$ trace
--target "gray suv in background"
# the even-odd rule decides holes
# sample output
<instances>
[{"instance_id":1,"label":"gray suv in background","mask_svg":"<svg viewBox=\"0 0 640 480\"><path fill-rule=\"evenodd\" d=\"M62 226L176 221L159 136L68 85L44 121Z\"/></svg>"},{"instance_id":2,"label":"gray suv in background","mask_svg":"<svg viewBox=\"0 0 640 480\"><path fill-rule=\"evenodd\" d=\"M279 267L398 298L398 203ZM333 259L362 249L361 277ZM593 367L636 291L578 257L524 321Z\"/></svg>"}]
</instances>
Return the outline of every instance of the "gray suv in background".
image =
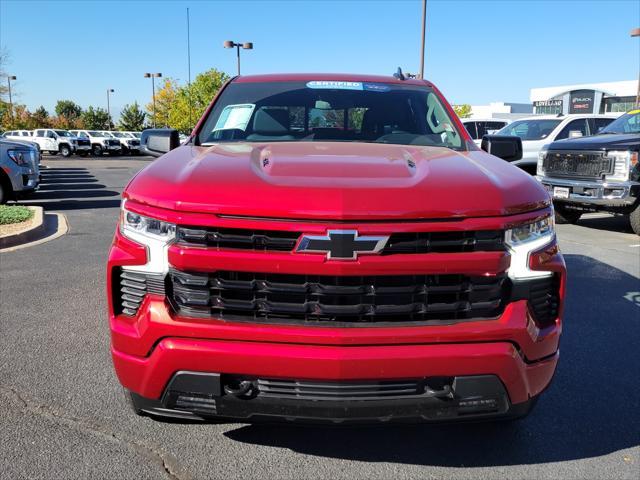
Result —
<instances>
[{"instance_id":1,"label":"gray suv in background","mask_svg":"<svg viewBox=\"0 0 640 480\"><path fill-rule=\"evenodd\" d=\"M6 203L6 201L29 193L37 189L39 182L39 154L38 150L29 144L0 138L0 204Z\"/></svg>"}]
</instances>

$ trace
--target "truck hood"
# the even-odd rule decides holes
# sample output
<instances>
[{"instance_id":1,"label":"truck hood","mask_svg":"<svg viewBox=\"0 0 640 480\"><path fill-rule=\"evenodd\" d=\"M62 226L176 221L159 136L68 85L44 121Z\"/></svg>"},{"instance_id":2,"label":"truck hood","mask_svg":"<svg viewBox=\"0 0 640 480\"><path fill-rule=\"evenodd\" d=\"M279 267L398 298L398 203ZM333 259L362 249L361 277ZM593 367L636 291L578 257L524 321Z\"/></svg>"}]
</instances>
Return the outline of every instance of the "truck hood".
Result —
<instances>
[{"instance_id":1,"label":"truck hood","mask_svg":"<svg viewBox=\"0 0 640 480\"><path fill-rule=\"evenodd\" d=\"M256 217L341 220L382 219L391 220L492 216L506 215L538 209L549 204L548 194L531 176L504 161L479 150L460 152L438 147L336 142L285 142L279 143L229 143L206 147L182 146L161 157L143 170L131 181L124 194L125 198L143 204L179 211Z\"/></svg>"},{"instance_id":2,"label":"truck hood","mask_svg":"<svg viewBox=\"0 0 640 480\"><path fill-rule=\"evenodd\" d=\"M637 134L599 134L593 136L562 140L554 142L547 147L551 150L626 150L628 149L637 150L640 145L640 136Z\"/></svg>"}]
</instances>

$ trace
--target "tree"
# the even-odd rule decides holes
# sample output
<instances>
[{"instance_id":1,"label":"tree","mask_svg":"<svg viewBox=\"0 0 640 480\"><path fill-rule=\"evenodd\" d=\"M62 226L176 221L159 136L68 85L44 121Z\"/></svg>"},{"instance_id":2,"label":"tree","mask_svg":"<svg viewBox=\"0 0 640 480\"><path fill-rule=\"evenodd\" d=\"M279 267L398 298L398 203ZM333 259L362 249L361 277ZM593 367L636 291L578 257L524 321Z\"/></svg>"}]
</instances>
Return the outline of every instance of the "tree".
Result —
<instances>
[{"instance_id":1,"label":"tree","mask_svg":"<svg viewBox=\"0 0 640 480\"><path fill-rule=\"evenodd\" d=\"M106 110L98 107L96 108L89 106L82 114L81 120L84 128L88 129L97 130L105 130L109 129L110 123L110 119L108 114Z\"/></svg>"},{"instance_id":2,"label":"tree","mask_svg":"<svg viewBox=\"0 0 640 480\"><path fill-rule=\"evenodd\" d=\"M154 114L154 106L153 99L146 107L151 123L157 126L170 126L170 112L172 105L175 101L179 87L176 81L171 78L165 78L162 86L156 90L155 97L155 117Z\"/></svg>"},{"instance_id":3,"label":"tree","mask_svg":"<svg viewBox=\"0 0 640 480\"><path fill-rule=\"evenodd\" d=\"M156 91L156 125L162 125L177 129L183 132L190 132L193 127L224 83L229 79L228 75L215 69L211 69L196 76L195 80L189 85L180 86L174 79L166 78L162 87ZM146 108L153 124L153 105L151 101Z\"/></svg>"},{"instance_id":4,"label":"tree","mask_svg":"<svg viewBox=\"0 0 640 480\"><path fill-rule=\"evenodd\" d=\"M40 106L34 113L33 111L32 118L35 125L34 129L35 128L46 128L50 126L50 121L49 114L44 106Z\"/></svg>"},{"instance_id":5,"label":"tree","mask_svg":"<svg viewBox=\"0 0 640 480\"><path fill-rule=\"evenodd\" d=\"M130 105L125 105L120 114L119 127L121 130L130 131L141 131L144 127L144 123L146 115L140 108L137 102Z\"/></svg>"},{"instance_id":6,"label":"tree","mask_svg":"<svg viewBox=\"0 0 640 480\"><path fill-rule=\"evenodd\" d=\"M467 118L471 116L471 109L472 111L471 105L467 104L463 104L459 105L454 105L453 108L455 112L458 116L460 118Z\"/></svg>"},{"instance_id":7,"label":"tree","mask_svg":"<svg viewBox=\"0 0 640 480\"><path fill-rule=\"evenodd\" d=\"M82 108L74 102L70 100L60 100L56 103L55 110L58 117L57 122L58 126L66 129L70 129L75 127L80 119L82 114Z\"/></svg>"}]
</instances>

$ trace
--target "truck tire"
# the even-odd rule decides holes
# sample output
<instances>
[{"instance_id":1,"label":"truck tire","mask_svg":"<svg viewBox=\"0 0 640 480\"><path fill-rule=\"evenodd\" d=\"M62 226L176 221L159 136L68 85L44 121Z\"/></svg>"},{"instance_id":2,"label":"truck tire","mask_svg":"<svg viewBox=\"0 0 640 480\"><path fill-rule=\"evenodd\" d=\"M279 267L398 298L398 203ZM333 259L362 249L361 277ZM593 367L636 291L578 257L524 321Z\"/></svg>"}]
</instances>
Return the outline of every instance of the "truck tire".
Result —
<instances>
[{"instance_id":1,"label":"truck tire","mask_svg":"<svg viewBox=\"0 0 640 480\"><path fill-rule=\"evenodd\" d=\"M640 235L640 204L630 213L629 218L631 226L632 229L635 234Z\"/></svg>"},{"instance_id":2,"label":"truck tire","mask_svg":"<svg viewBox=\"0 0 640 480\"><path fill-rule=\"evenodd\" d=\"M101 156L103 155L103 151L102 146L96 144L92 146L92 154L95 156Z\"/></svg>"},{"instance_id":3,"label":"truck tire","mask_svg":"<svg viewBox=\"0 0 640 480\"><path fill-rule=\"evenodd\" d=\"M558 224L573 224L577 223L581 216L582 212L574 210L567 209L566 207L555 205L555 222Z\"/></svg>"},{"instance_id":4,"label":"truck tire","mask_svg":"<svg viewBox=\"0 0 640 480\"><path fill-rule=\"evenodd\" d=\"M71 156L71 148L67 145L64 144L59 147L59 152L63 157L67 157Z\"/></svg>"},{"instance_id":5,"label":"truck tire","mask_svg":"<svg viewBox=\"0 0 640 480\"><path fill-rule=\"evenodd\" d=\"M6 203L12 195L12 187L9 179L1 169L0 172L0 205Z\"/></svg>"}]
</instances>

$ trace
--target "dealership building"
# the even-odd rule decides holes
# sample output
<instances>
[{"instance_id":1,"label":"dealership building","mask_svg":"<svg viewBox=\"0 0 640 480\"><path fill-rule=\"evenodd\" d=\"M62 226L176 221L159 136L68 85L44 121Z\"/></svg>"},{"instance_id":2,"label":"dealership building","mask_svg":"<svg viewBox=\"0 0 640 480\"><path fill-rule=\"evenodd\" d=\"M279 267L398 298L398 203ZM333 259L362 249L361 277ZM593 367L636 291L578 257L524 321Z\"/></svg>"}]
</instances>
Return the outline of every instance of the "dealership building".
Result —
<instances>
[{"instance_id":1,"label":"dealership building","mask_svg":"<svg viewBox=\"0 0 640 480\"><path fill-rule=\"evenodd\" d=\"M535 114L551 114L610 113L622 113L632 109L635 106L639 80L557 86L531 89L530 98Z\"/></svg>"}]
</instances>

